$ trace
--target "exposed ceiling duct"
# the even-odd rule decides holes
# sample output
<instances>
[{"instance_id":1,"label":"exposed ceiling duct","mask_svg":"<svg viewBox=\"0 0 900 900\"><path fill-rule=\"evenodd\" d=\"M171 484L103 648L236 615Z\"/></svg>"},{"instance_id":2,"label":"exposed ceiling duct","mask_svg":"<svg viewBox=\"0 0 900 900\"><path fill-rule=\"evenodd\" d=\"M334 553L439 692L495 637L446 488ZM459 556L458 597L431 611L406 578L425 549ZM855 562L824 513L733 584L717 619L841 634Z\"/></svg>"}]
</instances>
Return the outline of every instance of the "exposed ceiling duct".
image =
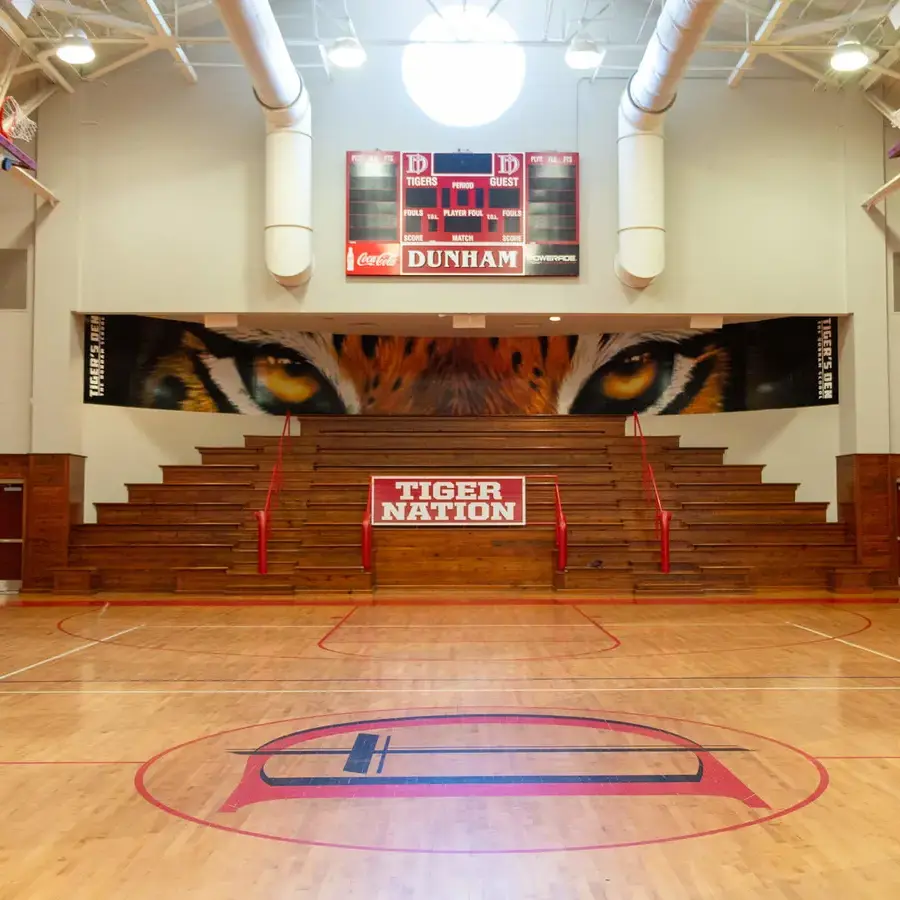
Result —
<instances>
[{"instance_id":1,"label":"exposed ceiling duct","mask_svg":"<svg viewBox=\"0 0 900 900\"><path fill-rule=\"evenodd\" d=\"M664 115L675 101L677 89L691 58L710 27L713 18L723 0L667 0L638 68L622 95L618 115L618 175L619 203L618 250L615 267L619 279L629 287L644 289L663 271L665 264L664 175L664 152L663 125Z\"/></svg>"},{"instance_id":2,"label":"exposed ceiling duct","mask_svg":"<svg viewBox=\"0 0 900 900\"><path fill-rule=\"evenodd\" d=\"M266 179L265 256L267 268L279 284L296 287L309 279L312 268L311 169L312 165L311 108L308 93L292 60L268 0L217 0L220 16L251 77L256 98L264 112L266 120Z\"/></svg>"}]
</instances>

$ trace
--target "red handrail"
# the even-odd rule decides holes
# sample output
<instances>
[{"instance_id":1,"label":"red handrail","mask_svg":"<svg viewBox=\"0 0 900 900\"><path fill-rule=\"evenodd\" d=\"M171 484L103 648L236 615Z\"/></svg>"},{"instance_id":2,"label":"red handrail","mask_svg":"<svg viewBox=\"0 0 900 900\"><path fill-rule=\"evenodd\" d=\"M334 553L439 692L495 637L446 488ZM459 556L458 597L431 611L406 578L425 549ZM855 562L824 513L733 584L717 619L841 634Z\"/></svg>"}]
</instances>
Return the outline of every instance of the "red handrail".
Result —
<instances>
[{"instance_id":1,"label":"red handrail","mask_svg":"<svg viewBox=\"0 0 900 900\"><path fill-rule=\"evenodd\" d=\"M364 515L362 523L362 567L365 572L370 572L372 563L372 526L371 522L373 493L373 481L370 480L366 509Z\"/></svg>"},{"instance_id":2,"label":"red handrail","mask_svg":"<svg viewBox=\"0 0 900 900\"><path fill-rule=\"evenodd\" d=\"M291 416L287 414L277 447L276 458L273 468L264 508L254 512L258 528L258 573L263 575L267 574L267 548L271 527L271 517L275 503L283 485L283 458L285 441L291 436Z\"/></svg>"},{"instance_id":3,"label":"red handrail","mask_svg":"<svg viewBox=\"0 0 900 900\"><path fill-rule=\"evenodd\" d=\"M554 476L556 530L557 573L565 573L567 566L568 545L567 534L567 522L563 510L559 486L558 477Z\"/></svg>"},{"instance_id":4,"label":"red handrail","mask_svg":"<svg viewBox=\"0 0 900 900\"><path fill-rule=\"evenodd\" d=\"M652 466L649 461L647 452L646 441L641 426L638 414L634 412L633 416L634 436L640 439L642 462L642 480L644 489L648 500L655 504L655 529L660 542L660 565L662 573L670 573L670 526L672 514L663 508Z\"/></svg>"}]
</instances>

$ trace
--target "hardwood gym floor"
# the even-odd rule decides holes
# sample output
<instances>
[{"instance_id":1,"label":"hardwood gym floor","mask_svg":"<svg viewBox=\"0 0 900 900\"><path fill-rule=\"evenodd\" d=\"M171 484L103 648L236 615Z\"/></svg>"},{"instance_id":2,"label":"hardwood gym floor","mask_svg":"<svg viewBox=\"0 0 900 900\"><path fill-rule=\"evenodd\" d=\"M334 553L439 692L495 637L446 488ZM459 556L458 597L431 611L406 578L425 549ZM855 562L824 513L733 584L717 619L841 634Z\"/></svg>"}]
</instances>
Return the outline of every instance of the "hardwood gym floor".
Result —
<instances>
[{"instance_id":1,"label":"hardwood gym floor","mask_svg":"<svg viewBox=\"0 0 900 900\"><path fill-rule=\"evenodd\" d=\"M894 605L750 603L664 606L600 605L303 606L7 607L0 610L0 897L33 900L314 898L318 900L693 900L894 898L900 889L900 608Z\"/></svg>"}]
</instances>

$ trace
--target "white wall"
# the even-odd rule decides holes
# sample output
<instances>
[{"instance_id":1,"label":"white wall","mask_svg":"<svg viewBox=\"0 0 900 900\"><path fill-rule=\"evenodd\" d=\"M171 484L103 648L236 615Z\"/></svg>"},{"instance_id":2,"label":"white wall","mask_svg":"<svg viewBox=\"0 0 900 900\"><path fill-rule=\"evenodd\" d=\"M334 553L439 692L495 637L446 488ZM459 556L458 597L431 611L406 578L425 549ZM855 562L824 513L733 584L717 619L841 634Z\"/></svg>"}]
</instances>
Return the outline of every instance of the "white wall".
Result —
<instances>
[{"instance_id":1,"label":"white wall","mask_svg":"<svg viewBox=\"0 0 900 900\"><path fill-rule=\"evenodd\" d=\"M30 449L31 411L30 407L32 372L32 282L29 274L27 297L27 308L23 310L2 308L6 303L0 303L0 453L27 453ZM28 252L28 266L30 274L33 261L35 205L32 195L5 173L0 173L0 248L24 250Z\"/></svg>"},{"instance_id":2,"label":"white wall","mask_svg":"<svg viewBox=\"0 0 900 900\"><path fill-rule=\"evenodd\" d=\"M85 521L95 521L94 502L125 502L127 498L126 483L159 483L161 479L160 465L199 464L200 458L195 448L199 446L243 446L243 434L280 434L284 421L277 417L228 415L89 406L83 409L83 451L87 457L85 490L88 504L85 511ZM295 422L291 433L300 433Z\"/></svg>"},{"instance_id":3,"label":"white wall","mask_svg":"<svg viewBox=\"0 0 900 900\"><path fill-rule=\"evenodd\" d=\"M30 448L31 343L32 337L31 311L0 310L0 392L0 453L28 453Z\"/></svg>"},{"instance_id":4,"label":"white wall","mask_svg":"<svg viewBox=\"0 0 900 900\"><path fill-rule=\"evenodd\" d=\"M529 77L521 99L497 123L469 132L430 123L408 100L400 82L398 50L375 48L364 71L338 73L330 84L313 76L315 276L307 289L290 292L272 283L262 262L263 123L242 70L202 70L198 86L181 85L165 56L119 71L104 84L86 84L77 98L51 98L42 116L41 174L65 200L71 235L78 235L80 255L77 283L70 286L80 308L89 312L288 311L298 312L421 311L423 304L437 312L617 312L846 313L855 274L846 262L848 242L883 249L882 237L857 206L857 185L881 184L881 117L855 94L815 92L803 80L749 80L733 91L720 80L688 80L667 124L668 272L643 295L624 289L613 275L616 236L615 109L624 82L618 78L579 82L557 54L535 49L529 55ZM582 155L582 278L561 283L544 279L469 282L465 292L452 280L430 282L425 298L421 282L344 278L345 152L349 149L473 149L577 149ZM854 152L862 140L876 147L875 157Z\"/></svg>"},{"instance_id":5,"label":"white wall","mask_svg":"<svg viewBox=\"0 0 900 900\"><path fill-rule=\"evenodd\" d=\"M243 434L279 434L283 423L278 417L172 413L168 411L123 409L90 405L83 410L84 432L82 450L87 457L86 490L89 502L123 502L127 499L126 484L161 481L160 464L198 464L197 446L242 446ZM727 446L726 464L765 464L764 482L798 483L797 500L829 503L828 519L836 520L835 458L839 452L839 407L823 407L797 410L768 410L718 415L644 416L641 421L645 434L680 434L683 446ZM93 506L86 508L86 521L94 521Z\"/></svg>"},{"instance_id":6,"label":"white wall","mask_svg":"<svg viewBox=\"0 0 900 900\"><path fill-rule=\"evenodd\" d=\"M871 212L872 220L885 230L886 240L887 299L883 311L884 328L889 334L888 424L890 433L891 452L900 452L900 304L894 300L900 288L894 277L893 254L900 254L900 195L894 194ZM900 173L900 160L888 160L886 164L886 180L895 177ZM885 151L894 146L900 137L894 128L885 129Z\"/></svg>"},{"instance_id":7,"label":"white wall","mask_svg":"<svg viewBox=\"0 0 900 900\"><path fill-rule=\"evenodd\" d=\"M727 446L726 464L764 464L763 481L770 483L790 483L799 485L796 497L801 502L829 502L828 519L833 522L837 519L835 458L839 452L839 407L834 406L796 410L765 410L714 415L702 415L641 417L642 428L646 434L682 436L682 446L711 447Z\"/></svg>"},{"instance_id":8,"label":"white wall","mask_svg":"<svg viewBox=\"0 0 900 900\"><path fill-rule=\"evenodd\" d=\"M843 264L847 277L847 309L854 315L841 323L840 336L841 397L840 436L841 453L886 453L891 451L888 303L888 279L884 228L879 216L862 211L861 203L885 181L884 122L879 124L881 135L880 142L873 141L868 133L853 130L847 131L847 154L859 162L859 166L848 166L845 185L846 220L856 222L860 227L848 228L844 236ZM880 170L877 184L873 184L872 177Z\"/></svg>"},{"instance_id":9,"label":"white wall","mask_svg":"<svg viewBox=\"0 0 900 900\"><path fill-rule=\"evenodd\" d=\"M595 313L601 331L604 313L856 314L858 321L845 341L843 409L673 418L652 426L684 433L686 443L728 443L733 461L766 462L768 480L801 481L801 499L833 500L835 453L886 449L885 413L889 381L885 316L884 239L879 225L859 209L859 199L883 182L882 122L856 94L816 92L802 79L747 80L735 91L720 80L688 80L667 124L668 269L643 295L625 290L612 275L616 227L615 110L623 79L577 80L555 52L529 51L527 85L518 103L495 124L472 132L442 128L426 119L402 92L397 50L372 48L366 69L308 80L314 104L315 274L308 288L290 292L274 284L263 267L263 123L242 69L201 70L198 86L186 86L163 53L46 103L41 116L40 175L64 201L41 226L37 243L33 431L34 450L84 452L88 457L88 501L122 499L125 481L157 481L159 463L193 462L196 444L237 443L244 430L259 430L263 420L80 406L81 349L70 311L136 313L261 312L302 313L502 312ZM573 149L581 152L583 274L577 281L530 279L445 281L350 279L343 277L345 151L371 149Z\"/></svg>"}]
</instances>

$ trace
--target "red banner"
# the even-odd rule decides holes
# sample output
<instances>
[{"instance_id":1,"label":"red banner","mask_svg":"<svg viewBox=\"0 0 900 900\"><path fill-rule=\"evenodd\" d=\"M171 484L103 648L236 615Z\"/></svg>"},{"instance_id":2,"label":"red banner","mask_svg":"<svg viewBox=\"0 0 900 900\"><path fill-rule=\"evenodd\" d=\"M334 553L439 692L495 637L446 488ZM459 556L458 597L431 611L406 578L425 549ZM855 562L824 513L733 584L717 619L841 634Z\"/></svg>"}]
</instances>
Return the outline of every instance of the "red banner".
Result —
<instances>
[{"instance_id":1,"label":"red banner","mask_svg":"<svg viewBox=\"0 0 900 900\"><path fill-rule=\"evenodd\" d=\"M376 476L372 478L372 524L382 526L462 526L479 525L502 526L524 526L526 522L525 493L525 478L521 476L511 477L447 477L423 478L413 476L399 477Z\"/></svg>"}]
</instances>

